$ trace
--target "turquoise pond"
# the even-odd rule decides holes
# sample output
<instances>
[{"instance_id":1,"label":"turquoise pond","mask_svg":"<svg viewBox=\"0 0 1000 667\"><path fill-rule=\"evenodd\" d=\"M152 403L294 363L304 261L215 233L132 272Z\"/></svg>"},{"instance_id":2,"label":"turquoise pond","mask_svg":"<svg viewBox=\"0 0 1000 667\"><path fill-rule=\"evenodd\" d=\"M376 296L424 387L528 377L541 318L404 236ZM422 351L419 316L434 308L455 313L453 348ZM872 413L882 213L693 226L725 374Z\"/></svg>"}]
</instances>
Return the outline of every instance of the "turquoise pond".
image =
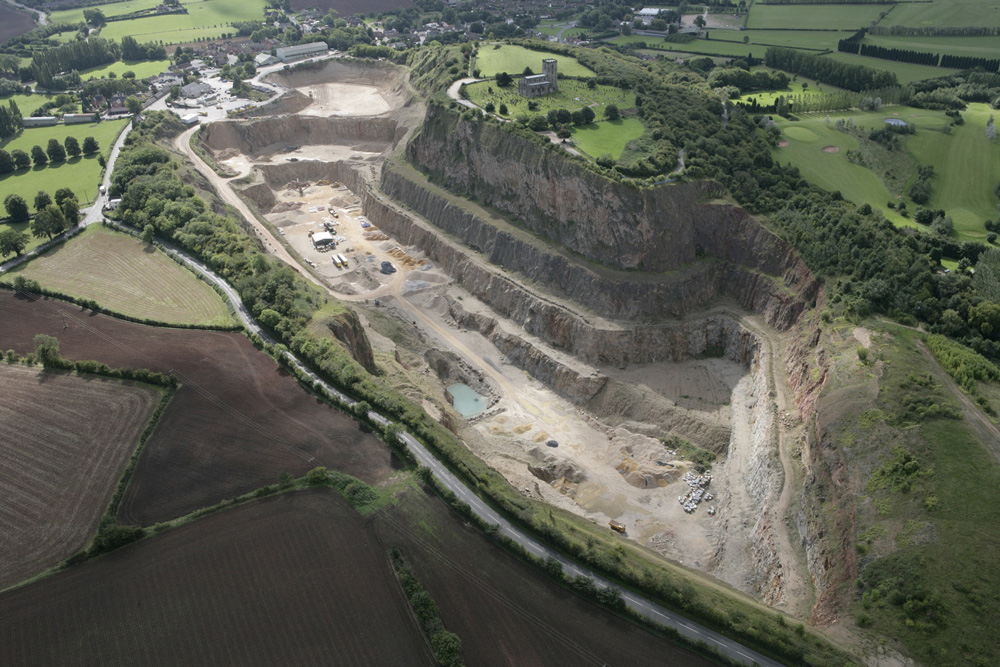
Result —
<instances>
[{"instance_id":1,"label":"turquoise pond","mask_svg":"<svg viewBox=\"0 0 1000 667\"><path fill-rule=\"evenodd\" d=\"M467 385L460 383L456 383L447 387L447 392L451 395L455 409L465 418L471 418L485 411L489 404L489 398L477 393Z\"/></svg>"}]
</instances>

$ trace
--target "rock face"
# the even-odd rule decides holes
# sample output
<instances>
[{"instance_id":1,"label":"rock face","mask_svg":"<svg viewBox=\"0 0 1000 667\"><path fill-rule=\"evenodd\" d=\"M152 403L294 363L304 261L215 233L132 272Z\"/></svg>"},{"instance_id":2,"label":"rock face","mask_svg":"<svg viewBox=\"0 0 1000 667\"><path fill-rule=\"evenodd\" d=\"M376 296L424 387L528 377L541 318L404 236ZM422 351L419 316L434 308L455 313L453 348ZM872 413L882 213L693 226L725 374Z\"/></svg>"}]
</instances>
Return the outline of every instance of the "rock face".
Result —
<instances>
[{"instance_id":1,"label":"rock face","mask_svg":"<svg viewBox=\"0 0 1000 667\"><path fill-rule=\"evenodd\" d=\"M357 146L359 150L370 150L381 151L394 144L405 135L406 130L392 118L327 118L293 115L272 117L248 121L211 123L202 128L201 140L214 151L234 147L244 154L254 156L285 149L290 145L342 145Z\"/></svg>"},{"instance_id":2,"label":"rock face","mask_svg":"<svg viewBox=\"0 0 1000 667\"><path fill-rule=\"evenodd\" d=\"M370 342L356 313L351 310L345 310L344 312L334 317L327 318L324 322L325 326L330 329L334 336L344 344L355 360L371 373L377 373L378 369L375 363Z\"/></svg>"}]
</instances>

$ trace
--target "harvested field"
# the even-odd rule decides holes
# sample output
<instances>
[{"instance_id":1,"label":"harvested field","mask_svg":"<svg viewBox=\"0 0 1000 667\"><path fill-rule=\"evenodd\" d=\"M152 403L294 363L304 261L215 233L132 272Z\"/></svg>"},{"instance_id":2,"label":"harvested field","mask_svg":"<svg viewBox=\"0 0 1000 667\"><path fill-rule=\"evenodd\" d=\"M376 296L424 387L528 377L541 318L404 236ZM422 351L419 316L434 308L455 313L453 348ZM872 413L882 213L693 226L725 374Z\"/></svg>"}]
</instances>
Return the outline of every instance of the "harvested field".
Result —
<instances>
[{"instance_id":1,"label":"harvested field","mask_svg":"<svg viewBox=\"0 0 1000 667\"><path fill-rule=\"evenodd\" d=\"M669 665L673 667L698 667L713 664L609 613L546 579L539 571L524 564L488 541L481 533L458 521L437 498L409 490L397 505L376 515L375 528L385 546L397 546L413 566L416 574L438 605L445 627L461 636L465 665L488 666L625 665Z\"/></svg>"},{"instance_id":2,"label":"harvested field","mask_svg":"<svg viewBox=\"0 0 1000 667\"><path fill-rule=\"evenodd\" d=\"M319 465L347 472L373 484L387 478L392 472L389 449L349 417L322 404L299 387L296 381L240 334L150 327L101 316L54 299L28 300L0 292L0 349L13 348L23 353L30 350L35 333L47 333L60 339L62 355L71 359L95 359L113 366L143 367L177 374L182 384L145 449L120 509L122 521L149 524L175 517L276 481L284 471L298 476Z\"/></svg>"},{"instance_id":3,"label":"harvested field","mask_svg":"<svg viewBox=\"0 0 1000 667\"><path fill-rule=\"evenodd\" d=\"M347 666L435 664L390 569L386 553L360 516L334 491L317 489L269 498L203 519L0 597L0 665L311 665L332 664Z\"/></svg>"},{"instance_id":4,"label":"harvested field","mask_svg":"<svg viewBox=\"0 0 1000 667\"><path fill-rule=\"evenodd\" d=\"M36 280L44 287L80 298L93 300L108 309L133 317L178 324L227 325L234 323L222 298L206 283L159 251L126 234L92 225L79 236L12 271L11 275L21 275Z\"/></svg>"},{"instance_id":5,"label":"harvested field","mask_svg":"<svg viewBox=\"0 0 1000 667\"><path fill-rule=\"evenodd\" d=\"M0 496L0 533L0 589L33 576L86 546L110 500L120 476L161 396L158 390L137 384L4 364L0 366Z\"/></svg>"},{"instance_id":6,"label":"harvested field","mask_svg":"<svg viewBox=\"0 0 1000 667\"><path fill-rule=\"evenodd\" d=\"M35 21L30 13L16 9L10 5L4 3L0 3L0 43L29 31L35 27Z\"/></svg>"}]
</instances>

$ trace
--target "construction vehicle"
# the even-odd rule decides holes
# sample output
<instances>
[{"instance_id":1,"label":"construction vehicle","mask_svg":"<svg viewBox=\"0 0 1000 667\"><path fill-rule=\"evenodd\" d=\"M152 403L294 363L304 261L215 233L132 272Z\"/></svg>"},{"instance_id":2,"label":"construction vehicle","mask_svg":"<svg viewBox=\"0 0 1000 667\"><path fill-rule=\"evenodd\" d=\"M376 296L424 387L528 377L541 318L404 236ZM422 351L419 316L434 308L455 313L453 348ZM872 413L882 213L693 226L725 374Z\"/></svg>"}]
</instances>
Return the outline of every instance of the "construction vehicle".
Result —
<instances>
[{"instance_id":1,"label":"construction vehicle","mask_svg":"<svg viewBox=\"0 0 1000 667\"><path fill-rule=\"evenodd\" d=\"M348 262L347 258L343 255L338 253L337 257L344 269L348 267Z\"/></svg>"},{"instance_id":2,"label":"construction vehicle","mask_svg":"<svg viewBox=\"0 0 1000 667\"><path fill-rule=\"evenodd\" d=\"M626 526L622 523L615 520L612 520L608 523L612 530L624 534L626 531Z\"/></svg>"}]
</instances>

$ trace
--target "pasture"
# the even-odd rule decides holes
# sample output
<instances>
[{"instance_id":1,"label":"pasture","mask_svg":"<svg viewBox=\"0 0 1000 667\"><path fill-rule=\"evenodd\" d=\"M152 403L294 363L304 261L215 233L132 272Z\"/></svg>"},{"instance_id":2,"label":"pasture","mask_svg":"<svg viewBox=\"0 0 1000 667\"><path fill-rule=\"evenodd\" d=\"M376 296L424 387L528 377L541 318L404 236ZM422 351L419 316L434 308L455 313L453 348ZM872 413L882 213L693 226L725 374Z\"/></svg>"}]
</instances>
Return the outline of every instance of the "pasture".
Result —
<instances>
[{"instance_id":1,"label":"pasture","mask_svg":"<svg viewBox=\"0 0 1000 667\"><path fill-rule=\"evenodd\" d=\"M137 384L16 365L0 364L0 452L0 524L5 538L0 541L0 589L18 583L53 566L87 545L110 501L119 478L161 396L160 390ZM13 664L1 657L0 663Z\"/></svg>"},{"instance_id":2,"label":"pasture","mask_svg":"<svg viewBox=\"0 0 1000 667\"><path fill-rule=\"evenodd\" d=\"M402 665L429 666L436 664L390 568L385 549L362 518L332 489L316 489L271 497L201 519L0 597L0 663L7 665L51 665L64 663L69 655L73 664L214 666L219 665Z\"/></svg>"},{"instance_id":3,"label":"pasture","mask_svg":"<svg viewBox=\"0 0 1000 667\"><path fill-rule=\"evenodd\" d=\"M482 77L490 78L501 72L506 72L513 76L520 75L526 67L530 67L535 74L542 72L542 59L553 58L557 60L559 74L567 76L584 77L594 77L595 73L581 64L576 59L567 56L528 49L520 46L486 42L479 46L475 60L474 68L479 69Z\"/></svg>"},{"instance_id":4,"label":"pasture","mask_svg":"<svg viewBox=\"0 0 1000 667\"><path fill-rule=\"evenodd\" d=\"M106 78L112 73L118 77L131 70L139 80L158 75L167 70L170 64L170 60L158 60L156 61L120 61L80 71L81 77L85 80L101 78Z\"/></svg>"},{"instance_id":5,"label":"pasture","mask_svg":"<svg viewBox=\"0 0 1000 667\"><path fill-rule=\"evenodd\" d=\"M598 119L602 119L605 107L609 104L617 105L622 110L635 107L635 93L611 86L597 85L594 89L590 89L585 82L567 79L560 79L557 93L529 99L521 96L517 91L516 83L507 88L499 88L494 81L485 81L467 85L464 90L470 100L480 106L492 102L498 110L501 103L508 106L508 117L513 117L520 113L546 113L551 109L567 109L571 111L580 109L584 106L590 106L594 111ZM537 104L537 110L529 110L529 101Z\"/></svg>"},{"instance_id":6,"label":"pasture","mask_svg":"<svg viewBox=\"0 0 1000 667\"><path fill-rule=\"evenodd\" d=\"M636 117L611 121L602 121L572 128L572 139L577 148L594 158L599 157L604 154L609 154L617 160L621 155L627 143L642 136L644 128L641 122Z\"/></svg>"},{"instance_id":7,"label":"pasture","mask_svg":"<svg viewBox=\"0 0 1000 667\"><path fill-rule=\"evenodd\" d=\"M853 30L871 25L881 14L889 9L892 5L846 5L842 4L822 5L767 5L755 3L751 6L747 29L809 29L832 30Z\"/></svg>"},{"instance_id":8,"label":"pasture","mask_svg":"<svg viewBox=\"0 0 1000 667\"><path fill-rule=\"evenodd\" d=\"M865 36L864 43L890 48L906 49L937 54L944 54L990 58L996 58L1000 52L1000 36L965 37L947 36L939 37L879 36L870 36Z\"/></svg>"},{"instance_id":9,"label":"pasture","mask_svg":"<svg viewBox=\"0 0 1000 667\"><path fill-rule=\"evenodd\" d=\"M896 74L899 83L903 85L926 79L947 76L958 71L954 69L877 59L853 54L836 52L823 56L842 62L890 71Z\"/></svg>"},{"instance_id":10,"label":"pasture","mask_svg":"<svg viewBox=\"0 0 1000 667\"><path fill-rule=\"evenodd\" d=\"M14 269L3 280L8 283L17 275L36 280L44 287L79 298L93 300L104 307L127 316L175 324L214 325L229 325L234 323L221 297L206 283L156 249L127 234L94 225L73 239Z\"/></svg>"},{"instance_id":11,"label":"pasture","mask_svg":"<svg viewBox=\"0 0 1000 667\"><path fill-rule=\"evenodd\" d=\"M931 3L909 3L897 5L879 25L888 26L932 27L939 26L974 27L1000 25L1000 7L997 3L980 0L936 0Z\"/></svg>"},{"instance_id":12,"label":"pasture","mask_svg":"<svg viewBox=\"0 0 1000 667\"><path fill-rule=\"evenodd\" d=\"M59 188L67 187L73 191L82 207L87 206L96 196L102 169L95 154L68 159L62 162L38 167L33 166L13 173L0 176L0 192L6 194L17 194L25 198L30 204L39 190L44 190L52 194ZM82 146L85 137L92 136L97 140L101 154L107 157L119 133L128 124L127 120L98 122L97 123L24 129L17 135L0 142L0 148L10 152L18 148L30 154L31 149L35 144L45 148L50 138L56 138L61 144L67 136L75 136Z\"/></svg>"},{"instance_id":13,"label":"pasture","mask_svg":"<svg viewBox=\"0 0 1000 667\"><path fill-rule=\"evenodd\" d=\"M39 332L58 336L64 356L71 359L95 359L114 367L127 366L177 374L181 385L142 454L120 508L122 522L149 525L177 517L275 482L284 471L299 477L318 465L342 471L373 484L394 475L391 452L382 442L348 416L321 403L300 388L296 380L239 333L186 330L146 326L84 311L76 306L52 299L33 302L16 299L10 293L0 293L0 349L14 349L23 353L33 349L32 337Z\"/></svg>"}]
</instances>

